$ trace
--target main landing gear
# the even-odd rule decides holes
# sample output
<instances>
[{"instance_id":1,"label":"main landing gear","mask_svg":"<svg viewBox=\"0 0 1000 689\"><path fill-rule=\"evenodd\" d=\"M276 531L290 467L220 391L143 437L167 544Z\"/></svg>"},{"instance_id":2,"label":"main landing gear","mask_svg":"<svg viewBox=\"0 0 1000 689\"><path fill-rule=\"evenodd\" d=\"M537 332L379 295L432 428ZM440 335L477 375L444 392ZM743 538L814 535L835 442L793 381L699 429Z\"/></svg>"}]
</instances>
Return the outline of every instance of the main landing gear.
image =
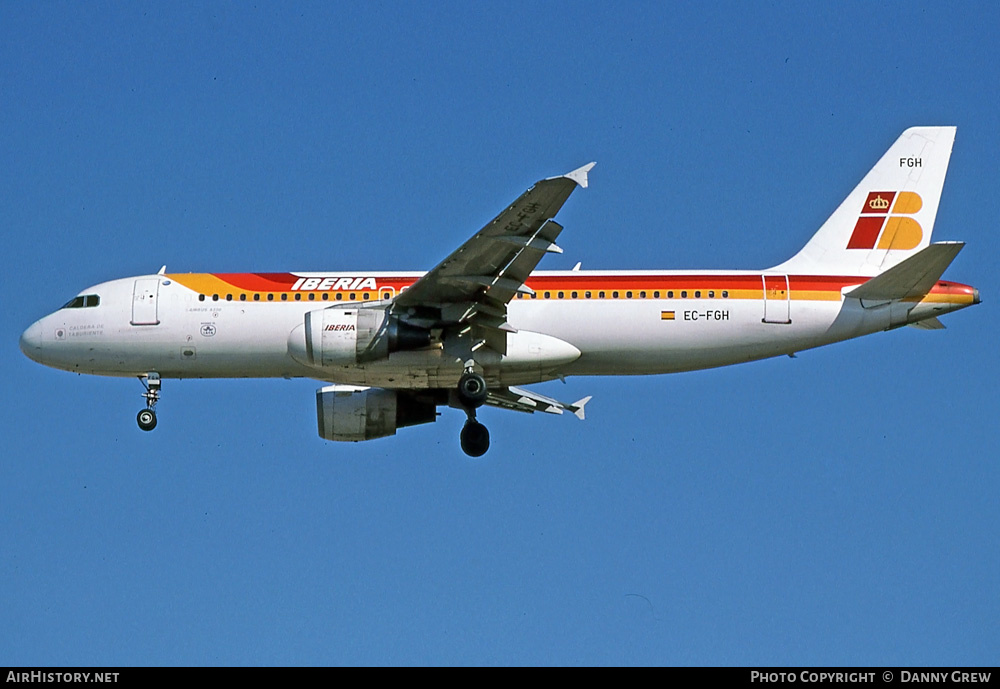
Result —
<instances>
[{"instance_id":1,"label":"main landing gear","mask_svg":"<svg viewBox=\"0 0 1000 689\"><path fill-rule=\"evenodd\" d=\"M461 432L460 438L462 450L471 457L480 457L488 451L490 442L488 429L476 420L476 411L486 400L488 391L485 379L469 367L460 379L457 390L458 400L467 415L467 420Z\"/></svg>"},{"instance_id":2,"label":"main landing gear","mask_svg":"<svg viewBox=\"0 0 1000 689\"><path fill-rule=\"evenodd\" d=\"M159 374L151 372L139 377L140 381L146 390L142 395L146 400L146 409L141 410L137 415L137 422L140 429L144 431L151 431L157 426L157 420L154 408L159 399L160 394L161 382Z\"/></svg>"}]
</instances>

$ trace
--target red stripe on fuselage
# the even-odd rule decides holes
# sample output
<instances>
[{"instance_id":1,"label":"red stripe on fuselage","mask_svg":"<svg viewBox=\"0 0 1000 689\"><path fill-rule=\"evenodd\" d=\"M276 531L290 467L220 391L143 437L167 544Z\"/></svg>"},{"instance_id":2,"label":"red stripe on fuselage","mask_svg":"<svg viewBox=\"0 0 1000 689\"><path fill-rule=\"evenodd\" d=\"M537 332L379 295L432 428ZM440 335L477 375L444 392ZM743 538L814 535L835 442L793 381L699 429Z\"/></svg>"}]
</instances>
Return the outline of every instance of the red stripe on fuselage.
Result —
<instances>
[{"instance_id":1,"label":"red stripe on fuselage","mask_svg":"<svg viewBox=\"0 0 1000 689\"><path fill-rule=\"evenodd\" d=\"M578 275L532 275L526 283L532 290L620 290L747 289L762 289L761 274L728 275L724 274L646 275L607 275L584 273ZM254 292L290 292L300 276L290 273L221 273L212 275L239 290ZM861 284L871 278L858 276L789 275L789 287L791 291L839 291L848 286ZM385 276L375 278L378 287L399 290L413 284L417 278ZM974 288L958 283L938 281L931 293L971 293ZM354 273L360 278L365 273Z\"/></svg>"}]
</instances>

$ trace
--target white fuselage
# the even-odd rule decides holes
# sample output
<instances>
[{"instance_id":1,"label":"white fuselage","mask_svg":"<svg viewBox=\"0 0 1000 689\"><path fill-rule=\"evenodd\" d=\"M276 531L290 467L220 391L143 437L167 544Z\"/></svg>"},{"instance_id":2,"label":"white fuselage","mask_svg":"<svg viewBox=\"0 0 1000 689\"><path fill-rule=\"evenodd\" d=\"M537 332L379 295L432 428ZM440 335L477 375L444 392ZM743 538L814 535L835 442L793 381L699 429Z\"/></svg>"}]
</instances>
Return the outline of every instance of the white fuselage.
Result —
<instances>
[{"instance_id":1,"label":"white fuselage","mask_svg":"<svg viewBox=\"0 0 1000 689\"><path fill-rule=\"evenodd\" d=\"M641 272L563 271L534 273L527 283L536 293L515 298L508 306L507 357L482 358L483 373L490 384L519 385L573 375L620 375L668 373L721 366L791 353L925 319L975 303L979 296L971 287L943 282L919 302L868 307L842 294L868 278L763 277L759 271ZM317 368L292 357L293 339L307 312L334 306L369 303L397 293L420 277L419 273L371 273L376 287L365 292L337 289L264 291L237 287L210 293L199 285L213 276L160 275L121 279L103 283L80 293L99 297L97 305L61 309L37 321L22 335L21 348L35 361L70 371L111 376L137 376L156 371L162 378L305 377L339 383L394 388L447 388L455 386L463 371L463 355L440 341L415 351L398 351L383 359L360 364ZM331 274L324 284L350 287L349 274Z\"/></svg>"}]
</instances>

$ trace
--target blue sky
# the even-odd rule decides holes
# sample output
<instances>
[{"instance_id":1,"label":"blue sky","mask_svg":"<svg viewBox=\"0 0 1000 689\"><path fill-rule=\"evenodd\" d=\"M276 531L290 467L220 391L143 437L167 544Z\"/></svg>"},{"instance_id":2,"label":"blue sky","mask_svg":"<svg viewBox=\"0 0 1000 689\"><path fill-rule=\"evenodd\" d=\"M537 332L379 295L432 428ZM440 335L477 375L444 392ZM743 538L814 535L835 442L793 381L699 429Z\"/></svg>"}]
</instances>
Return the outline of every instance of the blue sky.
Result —
<instances>
[{"instance_id":1,"label":"blue sky","mask_svg":"<svg viewBox=\"0 0 1000 689\"><path fill-rule=\"evenodd\" d=\"M6 250L0 434L0 661L15 665L276 664L557 664L934 665L995 664L999 653L998 526L996 300L998 11L994 3L695 3L388 3L347 7L332 3L26 3L0 2L0 198ZM545 258L542 268L765 268L795 253L905 127L941 123L959 127L934 238L969 242L945 276L981 288L984 304L946 317L947 331L898 330L784 358L712 371L646 378L572 379L538 388L566 400L593 394L586 421L485 410L494 445L483 460L468 460L457 446L461 412L368 444L332 444L316 436L313 381L166 381L155 433L136 429L141 387L136 381L75 376L36 365L17 351L19 332L90 284L157 271L420 270L431 268L532 183L596 159L589 189L576 192L560 214L564 254Z\"/></svg>"}]
</instances>

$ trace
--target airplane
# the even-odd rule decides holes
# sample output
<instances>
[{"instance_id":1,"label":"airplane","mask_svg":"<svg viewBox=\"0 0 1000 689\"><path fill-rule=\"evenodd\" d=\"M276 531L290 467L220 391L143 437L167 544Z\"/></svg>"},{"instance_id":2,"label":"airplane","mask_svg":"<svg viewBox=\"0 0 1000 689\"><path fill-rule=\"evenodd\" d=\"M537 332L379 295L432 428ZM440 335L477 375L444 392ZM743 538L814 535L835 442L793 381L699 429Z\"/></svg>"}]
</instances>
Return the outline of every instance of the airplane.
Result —
<instances>
[{"instance_id":1,"label":"airplane","mask_svg":"<svg viewBox=\"0 0 1000 689\"><path fill-rule=\"evenodd\" d=\"M956 132L956 127L915 127L906 130L796 255L766 270L637 271L535 271L545 254L563 252L555 242L563 228L554 218L576 187L586 187L593 162L569 173L539 181L429 272L165 273L117 279L85 289L58 310L33 323L20 337L20 349L33 361L71 372L139 378L147 405L136 416L141 430L153 430L163 379L247 377L310 378L327 383L316 391L318 435L332 441L361 441L395 435L398 429L436 421L438 407L454 407L467 414L460 438L463 452L477 458L489 450L489 431L476 417L483 405L524 412L571 413L583 420L588 397L567 404L521 386L574 376L660 374L717 367L778 356L907 325L925 329L943 329L939 316L981 302L977 288L940 279L964 243L930 241Z\"/></svg>"}]
</instances>

